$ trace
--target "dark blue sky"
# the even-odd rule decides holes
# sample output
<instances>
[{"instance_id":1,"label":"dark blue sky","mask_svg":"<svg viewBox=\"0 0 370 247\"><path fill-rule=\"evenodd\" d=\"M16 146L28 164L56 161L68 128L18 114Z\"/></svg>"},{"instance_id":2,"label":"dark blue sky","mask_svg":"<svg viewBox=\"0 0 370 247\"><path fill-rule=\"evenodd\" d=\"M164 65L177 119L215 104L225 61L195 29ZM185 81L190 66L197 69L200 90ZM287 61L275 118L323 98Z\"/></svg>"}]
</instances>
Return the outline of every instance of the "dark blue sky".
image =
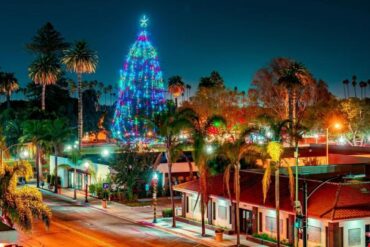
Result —
<instances>
[{"instance_id":1,"label":"dark blue sky","mask_svg":"<svg viewBox=\"0 0 370 247\"><path fill-rule=\"evenodd\" d=\"M231 0L218 1L204 0L181 1L173 0L163 1L79 0L0 0L1 13L0 18L1 37L0 42L0 66L2 70L15 72L23 86L30 81L27 76L27 68L33 58L24 48L39 27L50 20L69 42L81 39L87 40L92 48L98 51L100 62L96 74L87 78L101 80L108 84L115 84L118 79L118 74L129 48L136 38L140 16L145 13L150 19L149 29L153 43L157 49L165 78L178 73L195 88L200 77L208 74L213 70L219 70L229 87L237 86L242 90L247 90L255 72L261 67L266 65L273 57L282 56L291 57L304 63L315 76L328 82L331 90L338 95L343 96L341 80L356 74L360 80L370 79L370 1L350 0L265 1Z\"/></svg>"}]
</instances>

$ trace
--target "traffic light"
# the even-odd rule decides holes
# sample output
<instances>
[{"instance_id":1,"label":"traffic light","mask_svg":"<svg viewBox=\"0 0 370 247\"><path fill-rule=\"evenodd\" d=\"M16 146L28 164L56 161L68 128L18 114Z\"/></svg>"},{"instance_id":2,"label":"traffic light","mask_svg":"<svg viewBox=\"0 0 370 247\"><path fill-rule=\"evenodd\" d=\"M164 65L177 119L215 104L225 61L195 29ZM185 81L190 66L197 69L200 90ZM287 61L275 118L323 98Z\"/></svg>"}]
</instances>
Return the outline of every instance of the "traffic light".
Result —
<instances>
[{"instance_id":1,"label":"traffic light","mask_svg":"<svg viewBox=\"0 0 370 247\"><path fill-rule=\"evenodd\" d=\"M300 229L304 228L303 227L304 216L302 215L296 215L295 224L295 228Z\"/></svg>"}]
</instances>

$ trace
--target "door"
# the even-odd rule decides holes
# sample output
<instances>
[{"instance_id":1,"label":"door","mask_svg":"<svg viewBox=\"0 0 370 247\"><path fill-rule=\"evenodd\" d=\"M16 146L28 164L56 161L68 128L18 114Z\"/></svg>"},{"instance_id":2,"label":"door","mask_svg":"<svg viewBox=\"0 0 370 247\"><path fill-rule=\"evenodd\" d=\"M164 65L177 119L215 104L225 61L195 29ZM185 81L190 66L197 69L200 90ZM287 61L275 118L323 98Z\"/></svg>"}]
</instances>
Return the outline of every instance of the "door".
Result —
<instances>
[{"instance_id":1,"label":"door","mask_svg":"<svg viewBox=\"0 0 370 247\"><path fill-rule=\"evenodd\" d=\"M251 235L253 230L252 225L252 211L243 209L240 209L240 232L243 233Z\"/></svg>"}]
</instances>

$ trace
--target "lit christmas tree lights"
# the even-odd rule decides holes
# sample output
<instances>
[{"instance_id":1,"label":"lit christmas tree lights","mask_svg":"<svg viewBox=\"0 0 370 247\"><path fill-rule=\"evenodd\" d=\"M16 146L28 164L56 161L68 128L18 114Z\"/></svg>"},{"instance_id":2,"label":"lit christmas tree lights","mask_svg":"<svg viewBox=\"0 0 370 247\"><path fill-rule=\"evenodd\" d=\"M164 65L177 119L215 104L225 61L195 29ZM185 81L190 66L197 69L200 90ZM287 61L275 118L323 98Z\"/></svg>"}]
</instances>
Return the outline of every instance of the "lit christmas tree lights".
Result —
<instances>
[{"instance_id":1,"label":"lit christmas tree lights","mask_svg":"<svg viewBox=\"0 0 370 247\"><path fill-rule=\"evenodd\" d=\"M121 71L119 86L119 92L111 130L113 137L124 142L148 142L148 136L152 132L148 126L147 121L152 118L157 113L163 110L165 106L165 90L163 78L156 51L149 40L148 33L146 29L148 25L148 19L144 16L140 21L140 32L137 39L131 48Z\"/></svg>"}]
</instances>

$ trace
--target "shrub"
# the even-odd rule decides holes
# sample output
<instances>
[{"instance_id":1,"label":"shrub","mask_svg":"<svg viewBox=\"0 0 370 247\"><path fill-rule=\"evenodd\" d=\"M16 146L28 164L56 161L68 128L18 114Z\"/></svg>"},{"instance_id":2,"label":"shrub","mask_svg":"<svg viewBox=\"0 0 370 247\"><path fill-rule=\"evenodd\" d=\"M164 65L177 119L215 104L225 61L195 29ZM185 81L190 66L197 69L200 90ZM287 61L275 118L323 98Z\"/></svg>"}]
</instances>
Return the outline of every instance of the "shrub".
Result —
<instances>
[{"instance_id":1,"label":"shrub","mask_svg":"<svg viewBox=\"0 0 370 247\"><path fill-rule=\"evenodd\" d=\"M100 187L98 183L96 186L96 194L99 199L101 199L103 195L102 196L103 188L101 186Z\"/></svg>"},{"instance_id":2,"label":"shrub","mask_svg":"<svg viewBox=\"0 0 370 247\"><path fill-rule=\"evenodd\" d=\"M47 183L50 184L51 180L51 175L49 173L47 176Z\"/></svg>"},{"instance_id":3,"label":"shrub","mask_svg":"<svg viewBox=\"0 0 370 247\"><path fill-rule=\"evenodd\" d=\"M163 218L168 217L173 217L173 213L172 208L165 208L167 209L163 209L162 212L162 217L165 217Z\"/></svg>"},{"instance_id":4,"label":"shrub","mask_svg":"<svg viewBox=\"0 0 370 247\"><path fill-rule=\"evenodd\" d=\"M89 187L89 193L94 194L95 194L97 189L95 184L90 184Z\"/></svg>"}]
</instances>

